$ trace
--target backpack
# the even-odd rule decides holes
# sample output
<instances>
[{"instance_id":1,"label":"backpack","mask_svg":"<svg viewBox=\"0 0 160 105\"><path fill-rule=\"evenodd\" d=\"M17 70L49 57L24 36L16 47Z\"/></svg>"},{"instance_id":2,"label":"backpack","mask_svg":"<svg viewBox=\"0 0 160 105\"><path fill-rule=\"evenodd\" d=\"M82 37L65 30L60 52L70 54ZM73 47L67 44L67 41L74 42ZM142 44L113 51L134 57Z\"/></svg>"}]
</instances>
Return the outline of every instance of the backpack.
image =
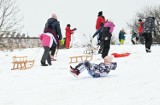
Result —
<instances>
[{"instance_id":1,"label":"backpack","mask_svg":"<svg viewBox=\"0 0 160 105\"><path fill-rule=\"evenodd\" d=\"M155 31L155 18L153 17L147 17L144 22L143 25L143 33L153 33L151 32Z\"/></svg>"}]
</instances>

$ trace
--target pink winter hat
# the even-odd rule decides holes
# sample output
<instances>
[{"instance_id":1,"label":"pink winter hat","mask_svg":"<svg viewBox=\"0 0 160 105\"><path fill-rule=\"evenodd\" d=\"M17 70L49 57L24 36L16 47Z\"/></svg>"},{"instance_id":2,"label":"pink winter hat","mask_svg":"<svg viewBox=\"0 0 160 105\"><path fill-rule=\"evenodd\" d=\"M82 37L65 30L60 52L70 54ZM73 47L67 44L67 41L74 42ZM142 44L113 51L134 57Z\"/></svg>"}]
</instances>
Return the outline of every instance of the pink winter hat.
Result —
<instances>
[{"instance_id":1,"label":"pink winter hat","mask_svg":"<svg viewBox=\"0 0 160 105\"><path fill-rule=\"evenodd\" d=\"M53 13L52 16L52 18L57 19L57 15Z\"/></svg>"}]
</instances>

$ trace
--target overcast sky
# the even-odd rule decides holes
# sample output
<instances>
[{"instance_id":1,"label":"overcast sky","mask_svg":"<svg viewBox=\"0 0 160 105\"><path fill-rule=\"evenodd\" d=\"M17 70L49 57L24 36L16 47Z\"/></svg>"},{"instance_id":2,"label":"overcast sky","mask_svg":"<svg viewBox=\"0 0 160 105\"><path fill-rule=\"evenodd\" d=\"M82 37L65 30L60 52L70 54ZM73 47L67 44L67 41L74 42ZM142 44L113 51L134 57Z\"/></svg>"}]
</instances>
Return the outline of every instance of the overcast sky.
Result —
<instances>
[{"instance_id":1,"label":"overcast sky","mask_svg":"<svg viewBox=\"0 0 160 105\"><path fill-rule=\"evenodd\" d=\"M60 22L63 36L64 36L66 24L70 23L72 28L76 27L78 29L76 33L74 34L80 34L92 35L95 31L95 25L97 17L97 15L99 11L103 11L103 15L104 15L106 19L108 18L112 19L115 24L116 28L115 26L114 34L118 34L119 30L123 28L125 28L126 31L127 29L126 22L129 22L134 16L136 12L149 5L160 5L160 1L158 0L18 0L18 1L20 5L21 13L23 14L24 18L24 33L28 33L31 36L37 36L43 31L44 25L48 18L50 18L52 13L56 13Z\"/></svg>"}]
</instances>

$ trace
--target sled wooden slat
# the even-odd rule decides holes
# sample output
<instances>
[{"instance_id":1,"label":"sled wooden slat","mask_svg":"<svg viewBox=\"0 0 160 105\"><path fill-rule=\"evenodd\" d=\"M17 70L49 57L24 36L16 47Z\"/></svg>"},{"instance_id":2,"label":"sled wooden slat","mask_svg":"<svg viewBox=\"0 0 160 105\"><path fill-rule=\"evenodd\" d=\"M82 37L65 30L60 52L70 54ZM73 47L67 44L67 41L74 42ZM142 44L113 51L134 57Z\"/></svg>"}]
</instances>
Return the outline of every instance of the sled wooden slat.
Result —
<instances>
[{"instance_id":1,"label":"sled wooden slat","mask_svg":"<svg viewBox=\"0 0 160 105\"><path fill-rule=\"evenodd\" d=\"M99 49L97 48L89 47L85 50L84 51L83 53L85 54L89 54L93 55L93 53L94 53Z\"/></svg>"},{"instance_id":2,"label":"sled wooden slat","mask_svg":"<svg viewBox=\"0 0 160 105\"><path fill-rule=\"evenodd\" d=\"M22 70L28 69L32 67L33 67L34 63L34 60L29 60L28 61L27 56L13 56L12 60L13 58L13 63L12 61L13 65L13 68L11 70L19 69L21 70L24 69Z\"/></svg>"},{"instance_id":3,"label":"sled wooden slat","mask_svg":"<svg viewBox=\"0 0 160 105\"><path fill-rule=\"evenodd\" d=\"M85 60L90 61L92 60L92 55L82 55L80 56L72 56L68 58L70 58L70 62L68 63L77 63Z\"/></svg>"}]
</instances>

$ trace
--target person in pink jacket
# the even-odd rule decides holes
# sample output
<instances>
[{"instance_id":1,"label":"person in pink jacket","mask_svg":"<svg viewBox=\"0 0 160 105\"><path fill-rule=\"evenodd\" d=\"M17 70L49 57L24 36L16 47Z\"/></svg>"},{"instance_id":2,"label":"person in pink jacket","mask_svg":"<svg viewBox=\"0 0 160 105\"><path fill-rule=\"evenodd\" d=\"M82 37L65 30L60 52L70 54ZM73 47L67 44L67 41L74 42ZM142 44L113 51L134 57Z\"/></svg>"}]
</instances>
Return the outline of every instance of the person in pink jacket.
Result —
<instances>
[{"instance_id":1,"label":"person in pink jacket","mask_svg":"<svg viewBox=\"0 0 160 105\"><path fill-rule=\"evenodd\" d=\"M115 26L113 22L109 19L105 22L105 23L102 30L101 42L99 52L100 53L102 54L102 58L103 58L108 55L110 47L110 43L112 34L113 31Z\"/></svg>"},{"instance_id":2,"label":"person in pink jacket","mask_svg":"<svg viewBox=\"0 0 160 105\"><path fill-rule=\"evenodd\" d=\"M47 32L41 34L40 37L39 37L42 43L42 47L44 48L44 52L41 59L41 65L44 66L52 65L51 63L51 59L50 56L49 51L52 46L54 40L56 43L55 39L56 40L53 35L52 33L53 33L51 29L47 29ZM48 63L48 64L46 64L46 59Z\"/></svg>"}]
</instances>

